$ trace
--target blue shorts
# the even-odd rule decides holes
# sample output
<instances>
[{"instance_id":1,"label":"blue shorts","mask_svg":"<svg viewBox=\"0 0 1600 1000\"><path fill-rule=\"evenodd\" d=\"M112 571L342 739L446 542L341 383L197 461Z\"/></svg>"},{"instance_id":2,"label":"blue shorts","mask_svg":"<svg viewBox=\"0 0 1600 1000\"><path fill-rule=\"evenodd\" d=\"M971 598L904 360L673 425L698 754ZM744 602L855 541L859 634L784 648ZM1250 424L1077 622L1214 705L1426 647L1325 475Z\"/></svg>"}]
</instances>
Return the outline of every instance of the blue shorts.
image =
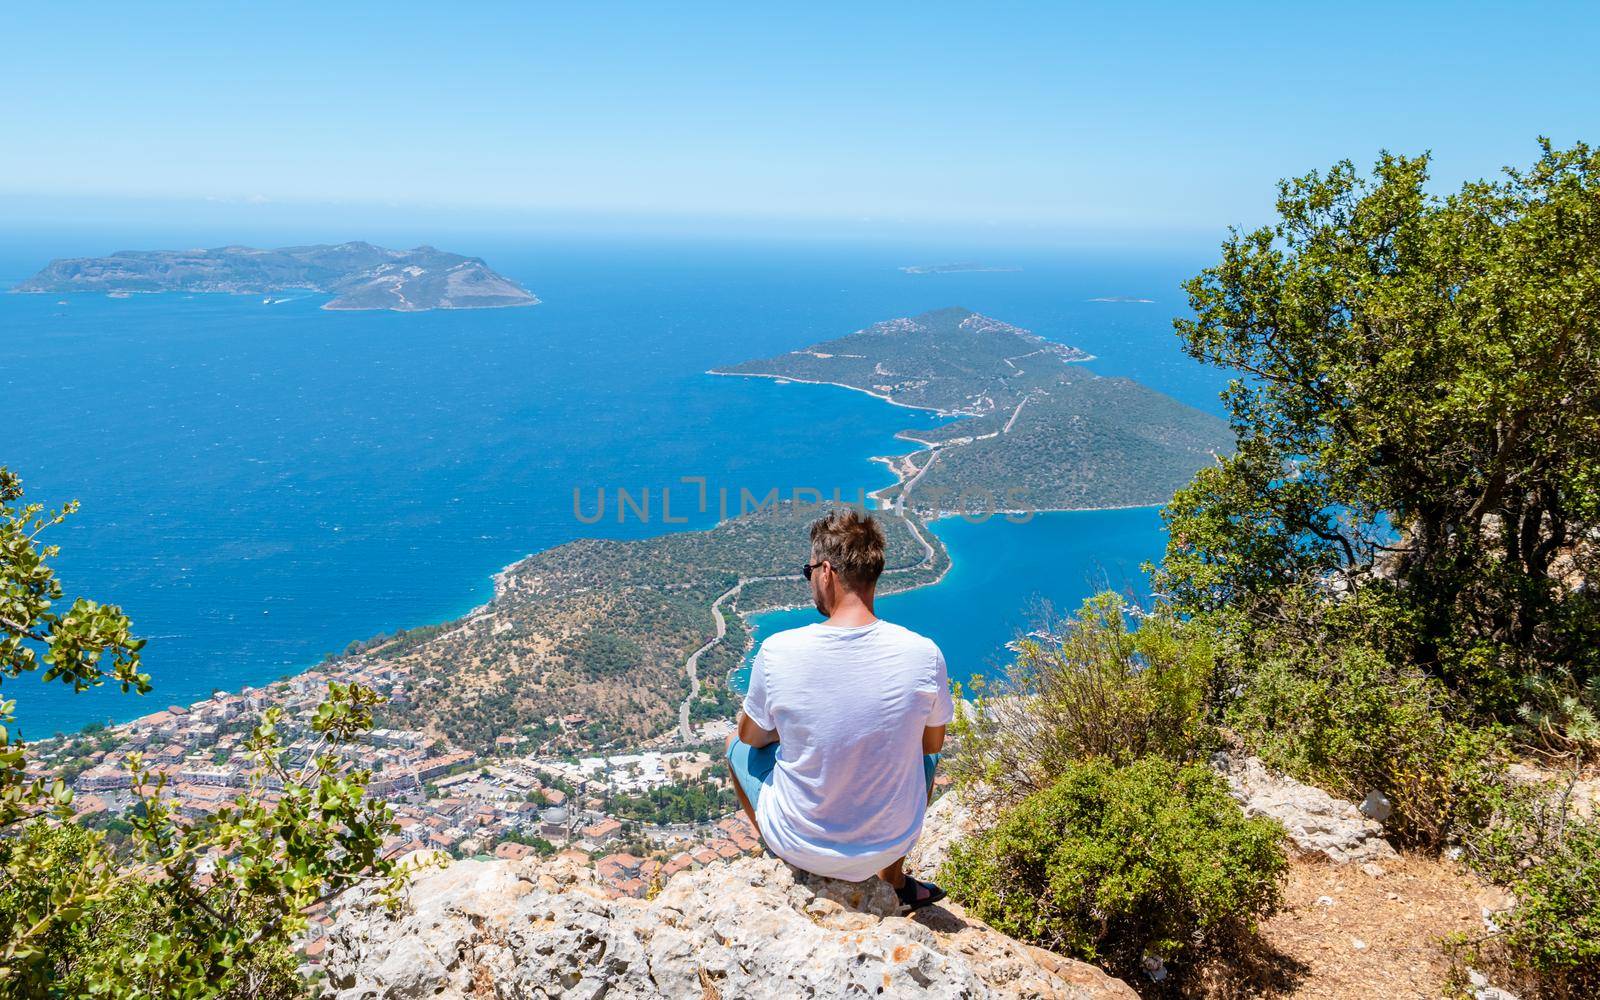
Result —
<instances>
[{"instance_id":1,"label":"blue shorts","mask_svg":"<svg viewBox=\"0 0 1600 1000\"><path fill-rule=\"evenodd\" d=\"M779 744L775 742L764 747L756 748L736 739L727 749L727 760L734 777L753 808L757 804L762 790L770 778L775 766ZM923 759L923 768L928 795L931 801L934 776L941 754L924 754Z\"/></svg>"}]
</instances>

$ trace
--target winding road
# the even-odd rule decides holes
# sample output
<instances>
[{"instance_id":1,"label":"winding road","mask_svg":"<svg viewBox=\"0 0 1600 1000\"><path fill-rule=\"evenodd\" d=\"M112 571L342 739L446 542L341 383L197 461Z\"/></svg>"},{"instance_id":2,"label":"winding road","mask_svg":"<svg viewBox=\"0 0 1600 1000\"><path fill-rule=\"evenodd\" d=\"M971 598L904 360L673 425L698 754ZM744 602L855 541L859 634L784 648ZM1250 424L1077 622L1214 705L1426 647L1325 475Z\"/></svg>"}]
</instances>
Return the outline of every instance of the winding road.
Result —
<instances>
[{"instance_id":1,"label":"winding road","mask_svg":"<svg viewBox=\"0 0 1600 1000\"><path fill-rule=\"evenodd\" d=\"M686 743L694 740L690 719L691 706L699 696L698 660L701 656L726 636L726 621L721 606L749 583L761 581L798 580L803 578L798 574L743 578L716 598L711 607L717 633L688 657L685 666L690 682L690 691L679 707L679 735ZM998 430L974 437L957 438L937 443L924 443L929 459L908 479L900 472L900 491L894 503L884 500L883 494L894 487L887 487L871 494L879 503L904 505L912 489L933 466L944 448L957 447L1000 436L1011 432L1025 406L1035 395L1030 391L1020 399L1004 425ZM934 563L937 551L925 534L925 528L913 517L907 516L906 523L925 551L924 558L916 565L884 571L886 576L914 571ZM854 386L823 382L858 391L894 402L892 397ZM1004 360L1019 374L1023 373L1012 361L1052 350L1048 348ZM748 374L804 382L808 380L753 373ZM952 412L976 415L981 411L974 410ZM734 374L714 371L710 374ZM894 469L893 460L887 460Z\"/></svg>"},{"instance_id":2,"label":"winding road","mask_svg":"<svg viewBox=\"0 0 1600 1000\"><path fill-rule=\"evenodd\" d=\"M701 685L698 675L698 663L701 656L726 637L726 620L722 607L727 600L740 592L747 583L803 579L798 573L741 578L712 602L711 609L716 629L715 635L690 654L685 663L685 669L690 682L690 690L679 706L678 734L685 743L694 742L690 716L693 704L699 697ZM1001 429L975 438L963 438L927 445L928 461L908 479L902 478L902 488L897 499L902 505L910 491L933 466L943 448L968 444L975 440L991 438L1010 432L1032 394L1021 399ZM936 558L937 551L925 533L925 528L913 517L907 517L906 522L913 535L924 549L924 558L915 565L885 571L885 576L912 572L930 565ZM873 495L882 502L881 491Z\"/></svg>"},{"instance_id":3,"label":"winding road","mask_svg":"<svg viewBox=\"0 0 1600 1000\"><path fill-rule=\"evenodd\" d=\"M721 607L726 600L736 594L748 583L762 581L802 579L798 574L742 578L716 598L711 607L717 633L688 657L685 666L690 682L690 692L679 706L679 735L686 743L694 741L690 716L692 704L699 697L698 659L724 638L726 634L726 619Z\"/></svg>"}]
</instances>

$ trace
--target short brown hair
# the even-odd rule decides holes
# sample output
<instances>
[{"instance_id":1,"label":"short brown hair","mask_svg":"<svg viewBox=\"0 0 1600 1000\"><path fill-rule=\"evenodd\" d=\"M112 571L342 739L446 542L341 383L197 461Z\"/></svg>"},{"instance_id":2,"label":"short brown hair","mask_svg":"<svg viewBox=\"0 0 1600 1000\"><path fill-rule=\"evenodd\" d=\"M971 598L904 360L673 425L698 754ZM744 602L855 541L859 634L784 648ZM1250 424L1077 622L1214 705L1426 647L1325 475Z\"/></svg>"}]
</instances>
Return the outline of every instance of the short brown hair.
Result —
<instances>
[{"instance_id":1,"label":"short brown hair","mask_svg":"<svg viewBox=\"0 0 1600 1000\"><path fill-rule=\"evenodd\" d=\"M853 507L846 507L831 511L810 526L814 560L828 562L843 582L852 587L859 588L874 584L884 569L886 541L882 531L873 516Z\"/></svg>"}]
</instances>

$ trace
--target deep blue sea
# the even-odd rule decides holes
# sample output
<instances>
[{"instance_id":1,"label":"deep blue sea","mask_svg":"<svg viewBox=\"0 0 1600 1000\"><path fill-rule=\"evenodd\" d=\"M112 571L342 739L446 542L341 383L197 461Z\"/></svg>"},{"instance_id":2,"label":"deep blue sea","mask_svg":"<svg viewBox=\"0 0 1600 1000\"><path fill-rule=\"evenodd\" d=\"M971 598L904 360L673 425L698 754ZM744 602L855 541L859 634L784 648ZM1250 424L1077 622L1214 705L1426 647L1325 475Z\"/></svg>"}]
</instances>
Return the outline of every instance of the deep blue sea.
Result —
<instances>
[{"instance_id":1,"label":"deep blue sea","mask_svg":"<svg viewBox=\"0 0 1600 1000\"><path fill-rule=\"evenodd\" d=\"M0 401L7 421L0 462L22 475L30 500L83 503L81 513L52 534L67 591L122 605L149 641L144 658L156 692L142 699L106 689L80 696L26 677L4 683L25 735L42 736L292 674L359 637L455 617L490 597L492 573L525 554L585 535L624 537L710 526L716 515L678 506L680 477L705 477L712 487L857 492L890 481L872 455L910 450L893 433L931 418L843 389L705 376L711 366L786 351L888 318L961 304L1093 352L1095 372L1130 376L1214 412L1221 380L1181 355L1169 321L1185 304L1177 283L1206 262L1203 255L985 250L981 259L1023 271L907 276L899 266L973 257L969 250L868 244L450 237L434 241L446 249L480 255L544 299L536 308L411 314L322 312L322 296L203 296L0 295ZM1102 584L1138 589L1138 564L1162 549L1155 510L1043 515L1028 524L938 522L955 564L940 586L883 601L883 614L938 639L957 678L989 665L1039 596L1065 609ZM688 523L580 523L573 515L573 490L667 488ZM0 242L0 285L10 287L56 255L175 245L127 237ZM762 617L761 632L809 618L804 611ZM1109 295L1153 299L1153 304L1089 302Z\"/></svg>"}]
</instances>

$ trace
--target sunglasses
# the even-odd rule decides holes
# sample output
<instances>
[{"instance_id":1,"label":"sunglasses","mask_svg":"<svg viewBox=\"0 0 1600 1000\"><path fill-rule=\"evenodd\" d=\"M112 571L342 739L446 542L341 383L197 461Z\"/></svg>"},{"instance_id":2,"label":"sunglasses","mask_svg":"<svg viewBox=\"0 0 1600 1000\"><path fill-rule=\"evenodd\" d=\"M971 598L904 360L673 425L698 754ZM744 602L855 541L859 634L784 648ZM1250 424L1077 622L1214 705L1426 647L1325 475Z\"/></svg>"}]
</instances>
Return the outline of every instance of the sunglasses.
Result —
<instances>
[{"instance_id":1,"label":"sunglasses","mask_svg":"<svg viewBox=\"0 0 1600 1000\"><path fill-rule=\"evenodd\" d=\"M814 563L806 564L801 567L801 574L804 579L810 581L814 569L826 564L826 560Z\"/></svg>"}]
</instances>

